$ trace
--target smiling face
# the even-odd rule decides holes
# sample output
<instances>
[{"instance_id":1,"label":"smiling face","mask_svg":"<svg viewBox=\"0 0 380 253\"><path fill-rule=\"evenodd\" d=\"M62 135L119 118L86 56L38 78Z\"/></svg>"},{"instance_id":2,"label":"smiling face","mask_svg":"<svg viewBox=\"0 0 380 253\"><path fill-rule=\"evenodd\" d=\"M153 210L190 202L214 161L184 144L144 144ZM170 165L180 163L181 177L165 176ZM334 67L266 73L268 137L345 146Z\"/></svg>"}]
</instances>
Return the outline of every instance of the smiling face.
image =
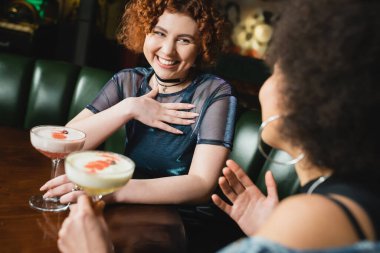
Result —
<instances>
[{"instance_id":1,"label":"smiling face","mask_svg":"<svg viewBox=\"0 0 380 253\"><path fill-rule=\"evenodd\" d=\"M153 28L151 33L146 35L143 50L145 57L156 73L159 77L164 79L183 78L187 76L190 69L194 63L197 57L199 49L199 32L197 24L191 17L181 13L172 13L165 11L159 18L157 23Z\"/></svg>"}]
</instances>

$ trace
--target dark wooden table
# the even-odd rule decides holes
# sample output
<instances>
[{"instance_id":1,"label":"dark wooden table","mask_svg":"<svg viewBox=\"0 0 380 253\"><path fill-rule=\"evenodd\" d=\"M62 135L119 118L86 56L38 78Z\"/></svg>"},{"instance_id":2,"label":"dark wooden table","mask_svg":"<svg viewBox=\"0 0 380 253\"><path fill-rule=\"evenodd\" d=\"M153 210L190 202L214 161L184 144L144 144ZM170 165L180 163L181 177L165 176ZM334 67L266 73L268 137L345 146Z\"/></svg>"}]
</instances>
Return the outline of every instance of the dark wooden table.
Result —
<instances>
[{"instance_id":1,"label":"dark wooden table","mask_svg":"<svg viewBox=\"0 0 380 253\"><path fill-rule=\"evenodd\" d=\"M59 213L45 212L40 212L29 207L28 200L31 195L39 193L40 186L50 178L50 160L39 153L31 146L28 131L4 127L0 127L0 253L13 252L24 253L28 252L49 253L59 252L56 244L58 231L64 219L68 215L68 211ZM156 205L110 205L105 208L104 214L109 227L116 252L185 252L186 244L184 226L178 213L173 207Z\"/></svg>"}]
</instances>

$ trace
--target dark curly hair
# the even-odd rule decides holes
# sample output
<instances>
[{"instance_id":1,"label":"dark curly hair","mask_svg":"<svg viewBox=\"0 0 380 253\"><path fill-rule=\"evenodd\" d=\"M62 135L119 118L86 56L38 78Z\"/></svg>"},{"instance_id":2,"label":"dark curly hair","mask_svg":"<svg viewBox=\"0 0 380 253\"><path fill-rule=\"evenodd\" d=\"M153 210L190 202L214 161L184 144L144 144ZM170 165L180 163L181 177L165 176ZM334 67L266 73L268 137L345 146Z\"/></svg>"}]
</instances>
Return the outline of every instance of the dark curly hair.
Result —
<instances>
[{"instance_id":1,"label":"dark curly hair","mask_svg":"<svg viewBox=\"0 0 380 253\"><path fill-rule=\"evenodd\" d=\"M217 55L223 48L226 33L226 29L223 17L218 13L217 9L212 0L206 0L202 1L196 0L132 0L127 5L123 15L121 25L117 37L119 42L124 45L129 49L140 54L143 50L143 45L146 34L150 33L158 21L158 19L163 13L166 10L173 13L185 13L194 19L198 25L200 33L201 56L197 60L197 65L207 65L215 63Z\"/></svg>"},{"instance_id":2,"label":"dark curly hair","mask_svg":"<svg viewBox=\"0 0 380 253\"><path fill-rule=\"evenodd\" d=\"M313 164L334 170L334 174L344 179L372 181L380 179L380 127L379 123L380 109L380 37L380 2L369 0L292 0L287 2L288 6L283 12L275 28L275 34L266 58L270 65L277 64L285 79L280 88L284 98L282 102L288 113L283 123L283 130L286 137L294 141L294 144L302 146L306 154Z\"/></svg>"}]
</instances>

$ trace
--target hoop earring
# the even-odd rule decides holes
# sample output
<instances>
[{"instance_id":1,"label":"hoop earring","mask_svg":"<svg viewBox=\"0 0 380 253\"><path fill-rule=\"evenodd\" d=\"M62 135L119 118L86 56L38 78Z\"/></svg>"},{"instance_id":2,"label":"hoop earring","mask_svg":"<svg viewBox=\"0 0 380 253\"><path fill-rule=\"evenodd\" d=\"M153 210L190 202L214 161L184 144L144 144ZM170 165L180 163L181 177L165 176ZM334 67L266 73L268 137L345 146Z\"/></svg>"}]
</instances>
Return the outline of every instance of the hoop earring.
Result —
<instances>
[{"instance_id":1,"label":"hoop earring","mask_svg":"<svg viewBox=\"0 0 380 253\"><path fill-rule=\"evenodd\" d=\"M264 129L268 124L280 118L282 116L278 115L275 115L270 117L265 121L263 121L259 129L258 136L258 141L257 145L260 152L267 160L280 165L284 165L288 166L289 165L293 165L297 163L304 158L304 154L302 152L299 156L292 160L284 162L280 161L278 161L268 156L270 155L266 154L261 144L262 138L261 136Z\"/></svg>"}]
</instances>

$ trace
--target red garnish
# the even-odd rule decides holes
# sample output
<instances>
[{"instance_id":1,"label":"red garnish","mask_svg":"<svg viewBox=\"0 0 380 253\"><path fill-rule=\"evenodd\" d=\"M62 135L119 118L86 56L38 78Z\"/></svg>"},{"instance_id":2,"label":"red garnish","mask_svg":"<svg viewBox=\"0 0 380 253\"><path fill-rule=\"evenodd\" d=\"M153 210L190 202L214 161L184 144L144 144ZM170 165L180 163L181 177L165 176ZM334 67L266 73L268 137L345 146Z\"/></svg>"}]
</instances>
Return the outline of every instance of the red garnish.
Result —
<instances>
[{"instance_id":1,"label":"red garnish","mask_svg":"<svg viewBox=\"0 0 380 253\"><path fill-rule=\"evenodd\" d=\"M52 133L52 137L55 139L65 139L67 138L66 134L67 136L68 132L67 130L62 130L64 131L57 131Z\"/></svg>"},{"instance_id":2,"label":"red garnish","mask_svg":"<svg viewBox=\"0 0 380 253\"><path fill-rule=\"evenodd\" d=\"M89 169L89 172L92 173L96 173L96 171L100 171L105 169L112 165L116 164L116 163L114 159L116 158L112 157L110 158L112 159L100 160L90 162L85 165L85 168Z\"/></svg>"}]
</instances>

